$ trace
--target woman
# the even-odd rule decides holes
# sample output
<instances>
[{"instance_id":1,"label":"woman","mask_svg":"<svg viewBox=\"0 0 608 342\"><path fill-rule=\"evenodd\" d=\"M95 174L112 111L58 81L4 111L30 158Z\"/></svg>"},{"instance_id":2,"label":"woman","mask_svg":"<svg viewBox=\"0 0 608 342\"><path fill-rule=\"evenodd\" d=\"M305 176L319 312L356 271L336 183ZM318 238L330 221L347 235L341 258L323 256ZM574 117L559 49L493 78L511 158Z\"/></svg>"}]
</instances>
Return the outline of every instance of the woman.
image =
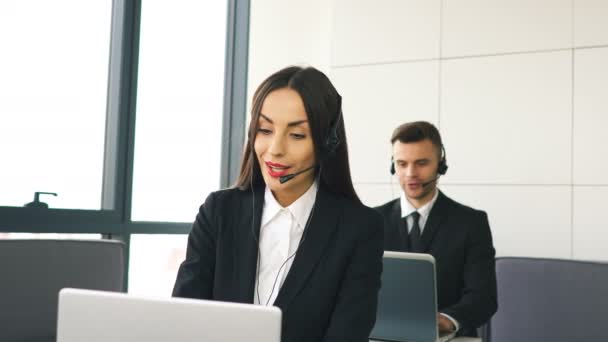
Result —
<instances>
[{"instance_id":1,"label":"woman","mask_svg":"<svg viewBox=\"0 0 608 342\"><path fill-rule=\"evenodd\" d=\"M283 310L282 341L367 341L375 320L382 263L383 225L381 216L360 203L351 181L340 96L326 76L314 68L288 67L272 75L261 84L254 95L248 138L237 183L234 188L211 193L201 207L189 237L186 259L179 268L173 296L273 305Z\"/></svg>"}]
</instances>

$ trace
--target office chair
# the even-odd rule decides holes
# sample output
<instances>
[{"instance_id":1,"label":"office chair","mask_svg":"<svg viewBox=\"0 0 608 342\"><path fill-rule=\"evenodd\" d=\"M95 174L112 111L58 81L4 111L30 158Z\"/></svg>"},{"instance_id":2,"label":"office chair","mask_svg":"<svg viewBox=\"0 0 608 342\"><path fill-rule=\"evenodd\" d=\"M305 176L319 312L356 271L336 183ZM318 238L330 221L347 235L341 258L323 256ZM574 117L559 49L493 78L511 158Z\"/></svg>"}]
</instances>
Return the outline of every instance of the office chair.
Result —
<instances>
[{"instance_id":1,"label":"office chair","mask_svg":"<svg viewBox=\"0 0 608 342\"><path fill-rule=\"evenodd\" d=\"M497 258L496 263L498 294L498 310L491 320L487 328L485 341L494 342L537 342L542 341L561 342L606 340L605 320L608 316L608 263L570 260L508 257L510 258Z\"/></svg>"},{"instance_id":2,"label":"office chair","mask_svg":"<svg viewBox=\"0 0 608 342\"><path fill-rule=\"evenodd\" d=\"M56 333L58 293L61 288L68 287L114 291L124 291L124 277L125 265L124 246L123 242L104 240L92 241L74 240L0 240L0 341L54 342Z\"/></svg>"}]
</instances>

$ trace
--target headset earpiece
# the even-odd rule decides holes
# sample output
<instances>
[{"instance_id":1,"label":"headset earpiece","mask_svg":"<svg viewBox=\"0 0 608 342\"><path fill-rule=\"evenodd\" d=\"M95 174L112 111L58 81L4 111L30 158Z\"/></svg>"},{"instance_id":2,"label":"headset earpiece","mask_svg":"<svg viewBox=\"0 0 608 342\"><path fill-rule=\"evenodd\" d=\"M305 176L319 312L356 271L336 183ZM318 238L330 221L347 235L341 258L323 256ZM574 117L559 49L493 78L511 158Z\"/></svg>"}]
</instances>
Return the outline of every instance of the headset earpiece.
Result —
<instances>
[{"instance_id":1,"label":"headset earpiece","mask_svg":"<svg viewBox=\"0 0 608 342\"><path fill-rule=\"evenodd\" d=\"M395 158L391 157L391 161L390 170L391 175L395 175L396 171L395 168L394 159Z\"/></svg>"},{"instance_id":2,"label":"headset earpiece","mask_svg":"<svg viewBox=\"0 0 608 342\"><path fill-rule=\"evenodd\" d=\"M337 133L337 124L339 123L335 123L332 128L331 128L325 143L325 150L327 155L329 156L333 155L336 151L340 143L340 140Z\"/></svg>"},{"instance_id":3,"label":"headset earpiece","mask_svg":"<svg viewBox=\"0 0 608 342\"><path fill-rule=\"evenodd\" d=\"M438 165L438 168L437 173L440 175L444 175L447 173L448 167L446 157L446 153L444 148L442 144L441 149L442 154L441 159Z\"/></svg>"},{"instance_id":4,"label":"headset earpiece","mask_svg":"<svg viewBox=\"0 0 608 342\"><path fill-rule=\"evenodd\" d=\"M445 175L447 172L448 167L444 159L439 163L437 173L440 175Z\"/></svg>"},{"instance_id":5,"label":"headset earpiece","mask_svg":"<svg viewBox=\"0 0 608 342\"><path fill-rule=\"evenodd\" d=\"M325 140L324 153L326 158L335 154L336 151L341 142L338 133L338 129L342 115L342 106L341 104L342 100L341 96L337 93L338 111L338 116L335 121L331 124L326 141Z\"/></svg>"}]
</instances>

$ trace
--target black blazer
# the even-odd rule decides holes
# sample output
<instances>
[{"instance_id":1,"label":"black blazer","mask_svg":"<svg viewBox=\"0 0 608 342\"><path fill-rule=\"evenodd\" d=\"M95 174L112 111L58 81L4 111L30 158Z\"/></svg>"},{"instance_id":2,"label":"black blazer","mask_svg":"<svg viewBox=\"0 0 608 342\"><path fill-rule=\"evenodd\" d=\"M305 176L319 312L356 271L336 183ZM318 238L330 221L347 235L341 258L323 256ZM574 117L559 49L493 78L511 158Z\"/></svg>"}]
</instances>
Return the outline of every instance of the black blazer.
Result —
<instances>
[{"instance_id":1,"label":"black blazer","mask_svg":"<svg viewBox=\"0 0 608 342\"><path fill-rule=\"evenodd\" d=\"M432 208L421 237L423 252L431 254L436 259L438 310L457 320L461 326L458 336L476 336L475 328L485 324L497 310L497 297L495 267L495 250L493 246L491 233L486 213L468 207L456 202L439 192L437 200ZM406 224L401 217L400 199L395 199L375 209L383 215L385 222L385 250L400 251L408 251Z\"/></svg>"},{"instance_id":2,"label":"black blazer","mask_svg":"<svg viewBox=\"0 0 608 342\"><path fill-rule=\"evenodd\" d=\"M274 304L282 310L282 341L334 341L367 342L375 321L382 266L383 242L382 218L372 209L345 198L330 193L320 186L312 219L287 276ZM189 236L186 257L179 270L173 292L173 296L247 303L253 303L258 251L258 239L262 214L264 191L263 186L255 191L254 202L252 192L235 189L212 192L201 207Z\"/></svg>"}]
</instances>

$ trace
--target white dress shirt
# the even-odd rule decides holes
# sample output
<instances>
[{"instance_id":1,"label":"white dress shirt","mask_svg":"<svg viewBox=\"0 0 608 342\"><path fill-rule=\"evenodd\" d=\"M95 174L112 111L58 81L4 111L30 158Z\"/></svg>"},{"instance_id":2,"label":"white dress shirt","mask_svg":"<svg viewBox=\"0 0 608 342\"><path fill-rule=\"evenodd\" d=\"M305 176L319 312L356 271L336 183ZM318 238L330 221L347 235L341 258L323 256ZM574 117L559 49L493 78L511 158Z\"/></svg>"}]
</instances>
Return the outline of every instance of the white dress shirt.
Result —
<instances>
[{"instance_id":1,"label":"white dress shirt","mask_svg":"<svg viewBox=\"0 0 608 342\"><path fill-rule=\"evenodd\" d=\"M401 217L407 219L407 225L408 233L411 232L413 225L413 218L411 215L415 210L420 214L419 221L420 233L422 237L425 225L427 221L431 211L438 197L439 192L436 188L433 198L428 202L419 208L417 209L410 203L406 196L404 192L401 193L400 201L401 209ZM440 314L448 318L454 324L455 328L455 332L459 330L459 324L457 320L450 316L441 312Z\"/></svg>"},{"instance_id":2,"label":"white dress shirt","mask_svg":"<svg viewBox=\"0 0 608 342\"><path fill-rule=\"evenodd\" d=\"M289 206L284 209L276 200L270 189L266 186L260 230L258 264L257 276L254 291L254 304L273 305L281 287L288 274L292 264L308 219L315 203L318 185L315 181L305 193Z\"/></svg>"},{"instance_id":3,"label":"white dress shirt","mask_svg":"<svg viewBox=\"0 0 608 342\"><path fill-rule=\"evenodd\" d=\"M435 189L435 193L432 199L424 205L417 209L410 203L406 196L404 192L402 192L400 200L401 210L401 217L407 219L407 223L408 233L411 232L413 225L413 219L410 215L415 211L416 211L420 214L419 223L421 237L424 230L424 227L428 219L430 212L436 201L438 197L439 190Z\"/></svg>"}]
</instances>

